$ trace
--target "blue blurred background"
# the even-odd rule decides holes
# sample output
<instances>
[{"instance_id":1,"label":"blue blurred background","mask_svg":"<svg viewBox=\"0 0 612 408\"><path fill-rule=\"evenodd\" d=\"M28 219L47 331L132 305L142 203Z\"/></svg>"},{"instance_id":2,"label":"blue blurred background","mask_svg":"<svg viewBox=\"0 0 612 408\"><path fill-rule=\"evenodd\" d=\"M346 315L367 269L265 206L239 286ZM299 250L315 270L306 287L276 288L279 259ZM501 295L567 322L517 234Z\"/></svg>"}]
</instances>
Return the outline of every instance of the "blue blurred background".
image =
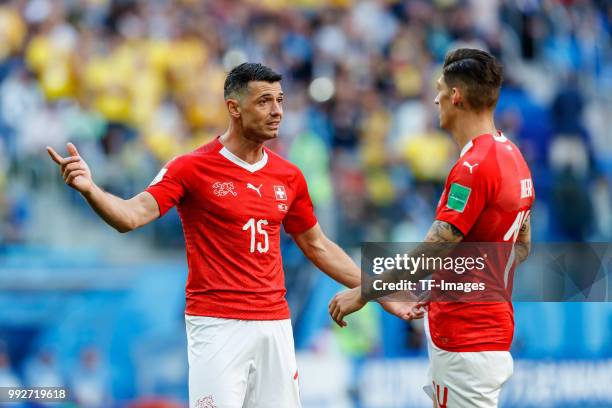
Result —
<instances>
[{"instance_id":1,"label":"blue blurred background","mask_svg":"<svg viewBox=\"0 0 612 408\"><path fill-rule=\"evenodd\" d=\"M280 138L270 146L296 163L305 173L320 222L327 233L357 259L362 241L420 241L428 230L445 176L458 153L450 138L438 129L433 89L446 51L460 45L488 49L503 61L506 77L497 111L497 126L520 147L532 169L537 197L532 219L534 241L610 242L612 235L612 64L611 35L612 3L605 0L256 0L248 1L214 0L4 0L0 8L0 385L63 385L71 387L75 401L63 406L95 408L108 407L170 408L187 406L187 362L183 314L186 268L180 223L175 211L134 233L120 235L100 221L77 194L66 187L43 149L47 144L61 150L67 141L74 142L91 167L96 182L106 190L126 198L143 190L166 160L203 144L226 129L227 117L221 94L226 71L243 61L263 62L283 74L286 106ZM304 407L430 407L420 387L425 380L426 356L421 322L409 324L384 314L373 304L351 317L348 329L335 330L327 314L327 302L340 287L310 265L286 235L283 254L298 355ZM612 407L612 303L516 303L515 375L502 395L502 407Z\"/></svg>"}]
</instances>

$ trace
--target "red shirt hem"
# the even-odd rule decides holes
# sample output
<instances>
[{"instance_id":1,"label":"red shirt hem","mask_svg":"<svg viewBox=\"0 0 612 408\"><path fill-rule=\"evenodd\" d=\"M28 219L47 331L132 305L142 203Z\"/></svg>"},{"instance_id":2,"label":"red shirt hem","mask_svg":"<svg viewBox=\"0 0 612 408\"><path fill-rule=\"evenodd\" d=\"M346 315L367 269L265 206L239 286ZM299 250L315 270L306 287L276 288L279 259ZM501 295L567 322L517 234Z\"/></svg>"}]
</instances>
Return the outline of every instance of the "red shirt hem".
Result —
<instances>
[{"instance_id":1,"label":"red shirt hem","mask_svg":"<svg viewBox=\"0 0 612 408\"><path fill-rule=\"evenodd\" d=\"M290 319L290 312L288 306L282 310L272 312L268 311L262 311L258 312L252 311L233 311L221 310L214 308L210 308L195 310L192 308L186 308L185 313L186 315L211 317L220 318L242 320L259 320L263 321L274 320L283 320Z\"/></svg>"}]
</instances>

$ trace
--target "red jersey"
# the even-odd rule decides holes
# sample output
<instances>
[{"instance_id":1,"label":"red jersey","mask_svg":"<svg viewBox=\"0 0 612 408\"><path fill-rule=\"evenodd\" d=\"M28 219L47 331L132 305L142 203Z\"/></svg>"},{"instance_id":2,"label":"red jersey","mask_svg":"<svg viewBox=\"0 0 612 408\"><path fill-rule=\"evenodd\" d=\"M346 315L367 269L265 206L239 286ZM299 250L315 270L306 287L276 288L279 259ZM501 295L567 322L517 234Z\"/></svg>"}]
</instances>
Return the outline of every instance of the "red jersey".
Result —
<instances>
[{"instance_id":1,"label":"red jersey","mask_svg":"<svg viewBox=\"0 0 612 408\"><path fill-rule=\"evenodd\" d=\"M486 134L476 137L464 147L459 158L451 170L445 184L445 188L437 208L436 219L450 223L463 233L465 242L483 242L514 243L524 220L528 217L534 198L533 185L529 169L518 148L500 133L496 136ZM514 332L513 308L511 302L431 302L428 315L430 332L434 344L441 349L459 352L509 350ZM493 263L489 280L511 290L514 262L500 246L499 252L504 254L504 265L500 267L498 263Z\"/></svg>"},{"instance_id":2,"label":"red jersey","mask_svg":"<svg viewBox=\"0 0 612 408\"><path fill-rule=\"evenodd\" d=\"M263 149L263 157L258 163L250 164L240 159L223 146L218 138L192 152L175 158L164 167L146 190L158 203L161 217L176 204L183 227L189 272L186 287L186 314L248 320L277 320L290 318L290 313L285 297L286 293L280 248L280 229L282 223L287 233L297 234L312 228L317 222L305 179L299 168L266 148Z\"/></svg>"}]
</instances>

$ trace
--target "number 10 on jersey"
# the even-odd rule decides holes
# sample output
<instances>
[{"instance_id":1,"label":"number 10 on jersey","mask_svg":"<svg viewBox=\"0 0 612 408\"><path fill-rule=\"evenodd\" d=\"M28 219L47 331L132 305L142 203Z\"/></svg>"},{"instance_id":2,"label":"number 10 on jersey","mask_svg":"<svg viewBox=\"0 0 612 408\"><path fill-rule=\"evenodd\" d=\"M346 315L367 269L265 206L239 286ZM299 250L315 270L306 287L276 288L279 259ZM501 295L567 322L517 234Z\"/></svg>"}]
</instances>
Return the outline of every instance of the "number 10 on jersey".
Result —
<instances>
[{"instance_id":1,"label":"number 10 on jersey","mask_svg":"<svg viewBox=\"0 0 612 408\"><path fill-rule=\"evenodd\" d=\"M256 221L255 218L250 218L248 222L242 227L243 232L244 231L250 230L250 252L254 253L256 248L259 253L264 253L268 251L269 247L268 235L266 231L263 226L268 225L268 221L264 219L260 219ZM261 242L263 239L263 243Z\"/></svg>"}]
</instances>

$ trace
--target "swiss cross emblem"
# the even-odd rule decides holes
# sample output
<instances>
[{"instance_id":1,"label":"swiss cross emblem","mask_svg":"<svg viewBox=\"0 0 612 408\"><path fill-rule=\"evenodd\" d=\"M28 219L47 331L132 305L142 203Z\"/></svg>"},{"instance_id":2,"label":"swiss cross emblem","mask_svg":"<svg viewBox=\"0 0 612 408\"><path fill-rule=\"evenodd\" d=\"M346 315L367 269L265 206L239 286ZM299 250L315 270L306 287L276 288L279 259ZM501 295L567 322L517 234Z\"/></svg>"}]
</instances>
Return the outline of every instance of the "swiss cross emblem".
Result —
<instances>
[{"instance_id":1,"label":"swiss cross emblem","mask_svg":"<svg viewBox=\"0 0 612 408\"><path fill-rule=\"evenodd\" d=\"M281 185L277 185L273 186L275 194L276 200L286 201L287 199L286 190L285 192L285 187Z\"/></svg>"}]
</instances>

